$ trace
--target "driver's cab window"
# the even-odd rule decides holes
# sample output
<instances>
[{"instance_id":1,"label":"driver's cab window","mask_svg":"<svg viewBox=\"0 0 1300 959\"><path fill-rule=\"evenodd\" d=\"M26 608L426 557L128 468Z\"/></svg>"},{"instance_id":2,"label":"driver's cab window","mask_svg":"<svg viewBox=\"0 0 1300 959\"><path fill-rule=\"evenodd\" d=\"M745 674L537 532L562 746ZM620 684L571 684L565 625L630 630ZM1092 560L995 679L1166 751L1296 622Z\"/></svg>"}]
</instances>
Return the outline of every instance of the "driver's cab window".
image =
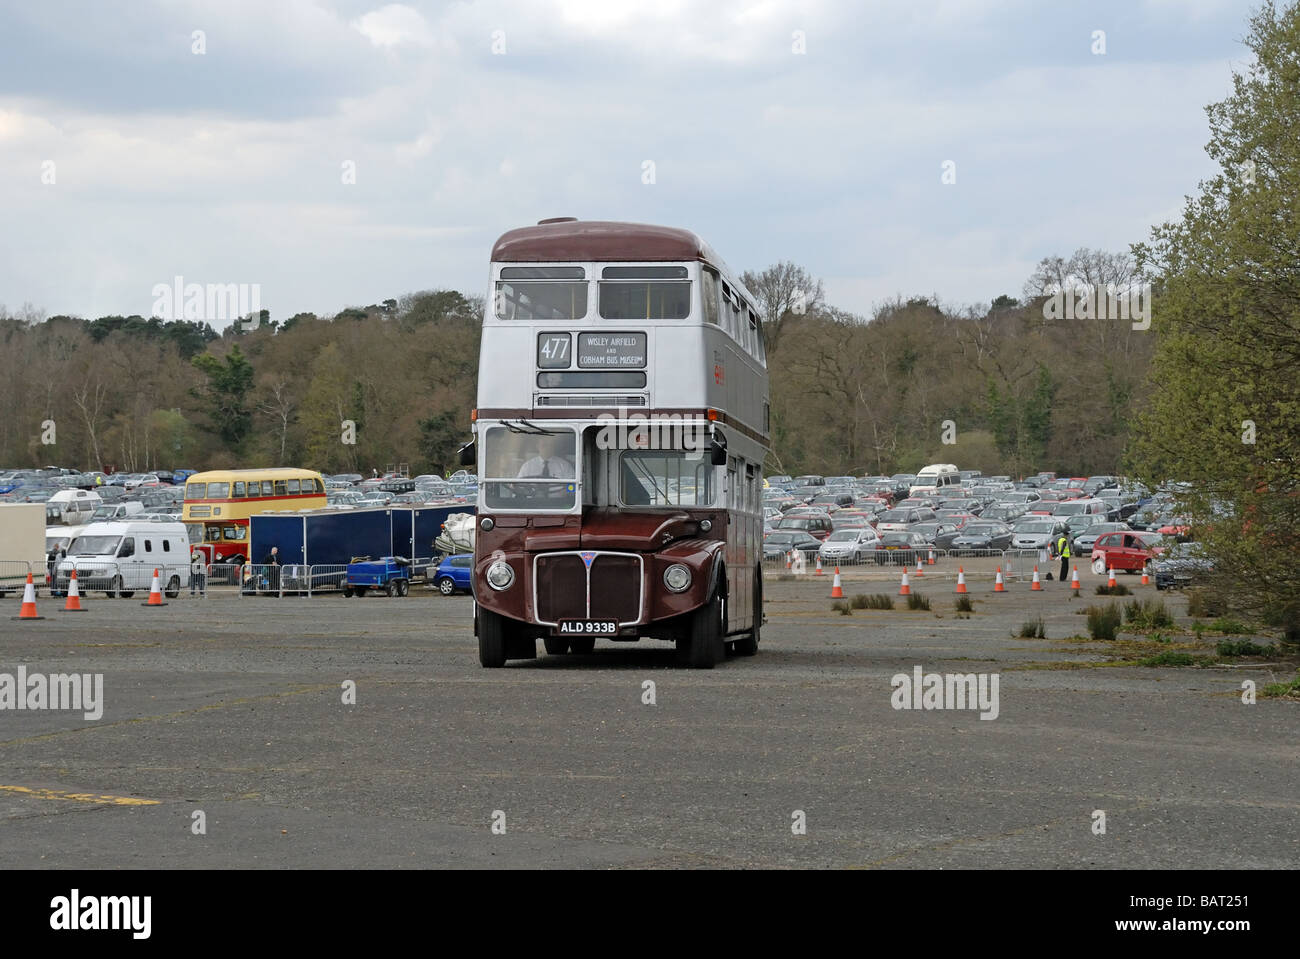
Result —
<instances>
[{"instance_id":1,"label":"driver's cab window","mask_svg":"<svg viewBox=\"0 0 1300 959\"><path fill-rule=\"evenodd\" d=\"M124 539L120 548L117 554L119 558L123 558L133 556L135 551L134 546L134 539L130 537Z\"/></svg>"}]
</instances>

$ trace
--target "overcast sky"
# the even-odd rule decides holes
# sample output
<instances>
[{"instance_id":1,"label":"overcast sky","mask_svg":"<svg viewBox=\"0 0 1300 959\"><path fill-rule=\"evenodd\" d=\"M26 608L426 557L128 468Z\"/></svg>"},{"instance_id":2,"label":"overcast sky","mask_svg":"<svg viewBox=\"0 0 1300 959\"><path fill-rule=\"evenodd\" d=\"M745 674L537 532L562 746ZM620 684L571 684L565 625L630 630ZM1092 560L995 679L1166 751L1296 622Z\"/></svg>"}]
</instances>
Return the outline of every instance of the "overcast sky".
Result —
<instances>
[{"instance_id":1,"label":"overcast sky","mask_svg":"<svg viewBox=\"0 0 1300 959\"><path fill-rule=\"evenodd\" d=\"M894 295L937 295L948 305L979 303L1020 289L1039 258L1088 246L1121 251L1178 211L1198 180L1210 173L1204 105L1225 96L1247 53L1240 43L1252 5L1244 0L844 0L650 0L536 0L383 4L361 0L0 0L0 304L88 316L151 312L154 285L173 282L261 284L261 303L278 319L303 310L328 313L431 287L484 293L491 242L503 231L554 215L659 223L697 230L737 271L791 259L825 280L829 302L861 314ZM955 163L955 184L943 184L944 161Z\"/></svg>"}]
</instances>

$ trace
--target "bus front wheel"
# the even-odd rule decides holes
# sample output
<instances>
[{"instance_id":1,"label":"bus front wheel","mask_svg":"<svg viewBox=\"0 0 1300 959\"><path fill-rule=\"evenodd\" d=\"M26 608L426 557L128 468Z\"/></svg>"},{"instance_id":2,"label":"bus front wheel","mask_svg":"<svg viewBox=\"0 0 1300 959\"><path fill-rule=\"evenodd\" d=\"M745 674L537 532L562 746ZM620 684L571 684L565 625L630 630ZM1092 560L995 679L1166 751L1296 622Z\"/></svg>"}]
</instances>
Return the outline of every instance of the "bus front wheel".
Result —
<instances>
[{"instance_id":1,"label":"bus front wheel","mask_svg":"<svg viewBox=\"0 0 1300 959\"><path fill-rule=\"evenodd\" d=\"M478 611L478 641L480 665L485 668L500 668L506 663L507 627L505 618L481 607Z\"/></svg>"},{"instance_id":2,"label":"bus front wheel","mask_svg":"<svg viewBox=\"0 0 1300 959\"><path fill-rule=\"evenodd\" d=\"M725 655L725 627L724 623L725 609L723 596L716 592L711 600L692 614L688 637L678 640L676 650L678 662L693 669L712 669Z\"/></svg>"},{"instance_id":3,"label":"bus front wheel","mask_svg":"<svg viewBox=\"0 0 1300 959\"><path fill-rule=\"evenodd\" d=\"M596 641L594 637L579 637L569 640L570 651L575 654L582 655L593 653Z\"/></svg>"}]
</instances>

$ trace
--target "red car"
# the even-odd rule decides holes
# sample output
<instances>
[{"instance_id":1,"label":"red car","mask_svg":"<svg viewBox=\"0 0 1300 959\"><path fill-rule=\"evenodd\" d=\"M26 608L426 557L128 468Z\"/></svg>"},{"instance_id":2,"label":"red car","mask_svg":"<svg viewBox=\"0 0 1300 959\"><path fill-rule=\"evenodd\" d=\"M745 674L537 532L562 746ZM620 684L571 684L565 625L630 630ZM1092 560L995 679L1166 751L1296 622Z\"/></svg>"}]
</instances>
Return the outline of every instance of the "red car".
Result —
<instances>
[{"instance_id":1,"label":"red car","mask_svg":"<svg viewBox=\"0 0 1300 959\"><path fill-rule=\"evenodd\" d=\"M1091 553L1094 572L1101 574L1110 569L1132 573L1140 572L1149 563L1153 562L1163 551L1163 547L1150 547L1145 545L1140 535L1136 531L1106 533L1098 538Z\"/></svg>"}]
</instances>

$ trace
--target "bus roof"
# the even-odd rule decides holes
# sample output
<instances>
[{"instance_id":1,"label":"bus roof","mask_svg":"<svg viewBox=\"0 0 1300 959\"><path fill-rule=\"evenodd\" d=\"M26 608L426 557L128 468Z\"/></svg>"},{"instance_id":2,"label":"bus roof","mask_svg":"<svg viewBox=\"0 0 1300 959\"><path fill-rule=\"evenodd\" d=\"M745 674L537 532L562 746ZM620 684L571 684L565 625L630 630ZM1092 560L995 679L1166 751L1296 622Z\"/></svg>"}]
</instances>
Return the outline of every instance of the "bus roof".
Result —
<instances>
[{"instance_id":1,"label":"bus roof","mask_svg":"<svg viewBox=\"0 0 1300 959\"><path fill-rule=\"evenodd\" d=\"M685 229L653 225L606 221L590 221L564 219L558 222L544 221L538 225L514 229L502 235L493 246L491 258L494 262L605 261L665 261L704 260L718 265L719 259L697 234Z\"/></svg>"},{"instance_id":2,"label":"bus roof","mask_svg":"<svg viewBox=\"0 0 1300 959\"><path fill-rule=\"evenodd\" d=\"M319 478L321 474L316 471L298 468L266 468L262 469L218 470L192 474L185 478L187 483L228 482L242 480L261 480Z\"/></svg>"}]
</instances>

